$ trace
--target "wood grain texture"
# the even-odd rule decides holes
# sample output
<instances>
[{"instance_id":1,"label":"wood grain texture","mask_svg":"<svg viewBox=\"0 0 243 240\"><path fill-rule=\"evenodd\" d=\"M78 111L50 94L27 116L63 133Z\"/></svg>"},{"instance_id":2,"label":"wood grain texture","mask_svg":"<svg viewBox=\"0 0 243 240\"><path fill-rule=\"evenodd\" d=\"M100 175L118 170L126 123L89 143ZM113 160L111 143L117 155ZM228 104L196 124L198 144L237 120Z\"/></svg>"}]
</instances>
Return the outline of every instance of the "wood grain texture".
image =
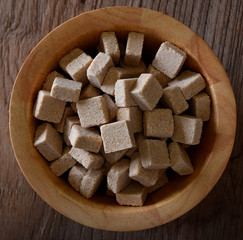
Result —
<instances>
[{"instance_id":1,"label":"wood grain texture","mask_svg":"<svg viewBox=\"0 0 243 240\"><path fill-rule=\"evenodd\" d=\"M190 239L239 239L243 233L242 186L243 179L241 171L243 166L242 159L243 132L242 128L243 116L242 106L243 100L241 94L242 90L243 48L242 38L243 34L242 21L243 7L241 1L138 1L85 1L45 1L0 1L1 25L1 46L0 69L2 76L0 94L1 123L0 130L1 141L0 150L1 171L0 176L0 239L130 239L162 239ZM28 54L37 43L51 30L68 19L84 11L115 5L122 5L146 7L168 14L183 22L201 36L213 49L223 64L231 80L236 97L238 112L238 126L235 147L230 161L222 177L214 189L201 204L182 217L166 225L148 230L131 233L117 233L97 230L82 226L64 217L52 209L37 196L25 180L18 167L12 152L7 125L8 121L8 107L12 86L17 73Z\"/></svg>"}]
</instances>

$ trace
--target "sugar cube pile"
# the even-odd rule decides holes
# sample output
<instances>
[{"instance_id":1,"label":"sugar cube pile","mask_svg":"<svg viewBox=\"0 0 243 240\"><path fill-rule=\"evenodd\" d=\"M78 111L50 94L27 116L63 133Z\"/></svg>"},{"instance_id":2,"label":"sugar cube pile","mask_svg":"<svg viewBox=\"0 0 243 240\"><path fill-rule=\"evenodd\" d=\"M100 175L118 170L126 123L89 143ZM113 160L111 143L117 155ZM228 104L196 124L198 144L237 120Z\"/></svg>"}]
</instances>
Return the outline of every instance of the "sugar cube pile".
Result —
<instances>
[{"instance_id":1,"label":"sugar cube pile","mask_svg":"<svg viewBox=\"0 0 243 240\"><path fill-rule=\"evenodd\" d=\"M36 130L33 144L39 152L50 164L50 170L58 177L66 173L67 180L72 188L86 198L91 198L102 184L106 183L106 194L111 197L115 197L119 205L142 206L145 202L148 195L169 183L167 172L169 168L181 176L193 174L193 162L188 155L186 146L196 145L200 143L204 122L210 120L210 109L211 101L209 95L205 92L206 82L201 74L182 68L187 58L186 52L169 42L163 42L160 46L152 61L147 66L143 59L143 50L146 39L144 33L134 32L128 32L126 47L118 39L114 31L101 32L97 55L91 56L80 48L76 48L65 54L59 61L60 68L49 73L43 81L43 87L38 93L33 110L33 116L41 121Z\"/></svg>"}]
</instances>

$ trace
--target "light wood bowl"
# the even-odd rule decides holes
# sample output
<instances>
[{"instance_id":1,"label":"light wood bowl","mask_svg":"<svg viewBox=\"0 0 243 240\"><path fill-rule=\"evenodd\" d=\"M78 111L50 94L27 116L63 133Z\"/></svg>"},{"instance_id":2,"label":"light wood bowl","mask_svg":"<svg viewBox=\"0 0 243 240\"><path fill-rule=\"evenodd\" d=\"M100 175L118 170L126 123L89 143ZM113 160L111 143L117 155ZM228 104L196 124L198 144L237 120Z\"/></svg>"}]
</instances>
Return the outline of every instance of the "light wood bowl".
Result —
<instances>
[{"instance_id":1,"label":"light wood bowl","mask_svg":"<svg viewBox=\"0 0 243 240\"><path fill-rule=\"evenodd\" d=\"M113 7L84 13L62 24L46 36L33 50L24 63L16 79L12 94L10 106L10 131L12 143L16 158L23 173L30 184L40 197L52 207L64 215L82 224L99 229L118 231L128 231L145 229L161 225L179 217L190 210L204 198L214 186L223 172L229 159L234 142L236 125L236 111L235 100L230 82L220 62L208 45L196 34L183 24L168 16L152 10L129 7ZM100 33L107 30L115 31L119 39L125 42L128 31L137 31L145 34L144 56L151 61L160 44L166 40L176 45L185 51L188 56L185 66L202 74L208 83L206 89L212 100L212 115L210 120L205 126L200 144L192 149L190 154L195 170L193 174L185 177L173 176L168 185L150 195L143 207L135 207L119 206L113 198L98 193L90 199L86 199L74 190L70 186L63 178L57 177L50 171L48 163L33 146L33 139L37 121L32 114L33 104L45 78L53 69L57 68L59 59L73 48L78 47L91 54L98 45Z\"/></svg>"}]
</instances>

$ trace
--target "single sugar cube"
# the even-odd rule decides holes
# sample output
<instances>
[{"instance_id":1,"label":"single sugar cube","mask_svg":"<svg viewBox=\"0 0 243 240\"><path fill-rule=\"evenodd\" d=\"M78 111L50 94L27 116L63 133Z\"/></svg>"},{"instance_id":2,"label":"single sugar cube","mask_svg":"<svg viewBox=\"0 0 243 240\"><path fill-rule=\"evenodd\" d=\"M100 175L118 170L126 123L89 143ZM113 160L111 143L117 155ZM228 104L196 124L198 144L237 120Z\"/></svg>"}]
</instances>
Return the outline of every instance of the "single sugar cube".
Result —
<instances>
[{"instance_id":1,"label":"single sugar cube","mask_svg":"<svg viewBox=\"0 0 243 240\"><path fill-rule=\"evenodd\" d=\"M192 165L189 157L186 152L180 144L176 142L171 142L168 147L170 155L171 161L171 168L180 175L187 175L192 174L193 170L193 166Z\"/></svg>"},{"instance_id":2,"label":"single sugar cube","mask_svg":"<svg viewBox=\"0 0 243 240\"><path fill-rule=\"evenodd\" d=\"M67 117L66 120L64 127L64 132L63 136L64 142L68 145L66 146L71 146L71 143L69 138L72 126L75 125L80 125L80 121L78 116L69 116L71 117Z\"/></svg>"},{"instance_id":3,"label":"single sugar cube","mask_svg":"<svg viewBox=\"0 0 243 240\"><path fill-rule=\"evenodd\" d=\"M121 205L139 206L143 206L144 203L146 199L148 192L147 188L137 182L133 181L124 189L120 192L116 194L116 201Z\"/></svg>"},{"instance_id":4,"label":"single sugar cube","mask_svg":"<svg viewBox=\"0 0 243 240\"><path fill-rule=\"evenodd\" d=\"M101 90L106 93L110 95L114 96L115 92L115 85L118 79L123 79L127 77L128 76L127 72L123 69L118 67L110 67L108 71L101 86Z\"/></svg>"},{"instance_id":5,"label":"single sugar cube","mask_svg":"<svg viewBox=\"0 0 243 240\"><path fill-rule=\"evenodd\" d=\"M87 170L87 169L84 168L81 164L77 163L70 169L68 176L68 180L71 186L77 191L81 190L80 189L81 181L85 174L86 174Z\"/></svg>"},{"instance_id":6,"label":"single sugar cube","mask_svg":"<svg viewBox=\"0 0 243 240\"><path fill-rule=\"evenodd\" d=\"M158 50L155 57L152 63L152 66L167 76L171 78L173 78L178 74L184 63L186 59L186 53L179 48L172 44L168 42L163 42Z\"/></svg>"},{"instance_id":7,"label":"single sugar cube","mask_svg":"<svg viewBox=\"0 0 243 240\"><path fill-rule=\"evenodd\" d=\"M137 104L131 95L131 93L130 93L134 85L136 84L137 78L132 78L128 79L122 79L117 81L115 85L115 101L117 106L120 107L128 107L137 106Z\"/></svg>"},{"instance_id":8,"label":"single sugar cube","mask_svg":"<svg viewBox=\"0 0 243 240\"><path fill-rule=\"evenodd\" d=\"M34 145L43 156L43 157L49 161L52 161L60 157L62 152L62 148L63 140L61 136L57 131L55 128L53 128L51 124L47 123L43 123L37 127L34 140Z\"/></svg>"},{"instance_id":9,"label":"single sugar cube","mask_svg":"<svg viewBox=\"0 0 243 240\"><path fill-rule=\"evenodd\" d=\"M91 98L87 99L78 101L76 105L81 124L81 126L87 128L85 127L99 126L108 122L109 122L109 114L107 109L106 102L103 96L98 96Z\"/></svg>"},{"instance_id":10,"label":"single sugar cube","mask_svg":"<svg viewBox=\"0 0 243 240\"><path fill-rule=\"evenodd\" d=\"M104 176L105 169L103 168L99 169L89 169L84 176L81 181L80 189L80 193L85 197L88 198L92 197L97 190L101 183Z\"/></svg>"},{"instance_id":11,"label":"single sugar cube","mask_svg":"<svg viewBox=\"0 0 243 240\"><path fill-rule=\"evenodd\" d=\"M94 97L99 96L101 93L100 89L96 88L90 84L86 86L81 92L79 99L80 100L86 99Z\"/></svg>"},{"instance_id":12,"label":"single sugar cube","mask_svg":"<svg viewBox=\"0 0 243 240\"><path fill-rule=\"evenodd\" d=\"M72 125L71 131L69 137L70 141L72 146L76 148L80 148L87 151L98 153L100 149L102 144L102 140L98 130L90 128L84 128L79 125L74 125L73 127Z\"/></svg>"},{"instance_id":13,"label":"single sugar cube","mask_svg":"<svg viewBox=\"0 0 243 240\"><path fill-rule=\"evenodd\" d=\"M53 83L50 95L53 97L62 101L71 102L77 102L79 99L82 83L71 80L70 80L63 78L56 77Z\"/></svg>"},{"instance_id":14,"label":"single sugar cube","mask_svg":"<svg viewBox=\"0 0 243 240\"><path fill-rule=\"evenodd\" d=\"M202 132L202 129L203 123L201 119L185 115L175 115L174 118L174 132L172 137L173 141L187 144L194 145L199 144Z\"/></svg>"},{"instance_id":15,"label":"single sugar cube","mask_svg":"<svg viewBox=\"0 0 243 240\"><path fill-rule=\"evenodd\" d=\"M95 153L89 152L79 148L72 147L69 153L69 154L81 164L87 169L97 169L101 168L104 163L104 159L102 155L98 153Z\"/></svg>"},{"instance_id":16,"label":"single sugar cube","mask_svg":"<svg viewBox=\"0 0 243 240\"><path fill-rule=\"evenodd\" d=\"M116 122L103 125L100 127L101 135L103 142L104 149L105 153L117 152L118 151L127 149L131 148L135 146L135 142L134 135L129 128L128 123L127 121L120 121Z\"/></svg>"},{"instance_id":17,"label":"single sugar cube","mask_svg":"<svg viewBox=\"0 0 243 240\"><path fill-rule=\"evenodd\" d=\"M60 176L69 169L75 165L77 161L70 156L69 153L69 152L71 148L66 146L64 149L62 154L61 157L56 160L52 162L51 161L50 167L51 171L57 176Z\"/></svg>"},{"instance_id":18,"label":"single sugar cube","mask_svg":"<svg viewBox=\"0 0 243 240\"><path fill-rule=\"evenodd\" d=\"M67 73L76 81L81 82L84 86L88 84L87 74L87 70L92 61L92 58L81 50L82 49L76 48L72 50L64 56L63 56L59 62L60 67Z\"/></svg>"},{"instance_id":19,"label":"single sugar cube","mask_svg":"<svg viewBox=\"0 0 243 240\"><path fill-rule=\"evenodd\" d=\"M34 117L40 120L56 123L60 122L65 108L66 102L62 101L59 100L52 97L51 98L50 92L44 90L40 90L37 97L34 107L33 112Z\"/></svg>"},{"instance_id":20,"label":"single sugar cube","mask_svg":"<svg viewBox=\"0 0 243 240\"><path fill-rule=\"evenodd\" d=\"M118 108L117 107L115 104L115 103L112 98L108 95L107 94L103 94L104 100L105 98L107 108L109 115L109 120L112 121L116 118Z\"/></svg>"},{"instance_id":21,"label":"single sugar cube","mask_svg":"<svg viewBox=\"0 0 243 240\"><path fill-rule=\"evenodd\" d=\"M208 121L210 118L210 105L211 101L209 96L204 92L202 92L196 95L197 96L192 97L189 104L190 104L190 110L192 114L193 115L198 118L202 119L204 121Z\"/></svg>"},{"instance_id":22,"label":"single sugar cube","mask_svg":"<svg viewBox=\"0 0 243 240\"><path fill-rule=\"evenodd\" d=\"M145 111L152 110L156 105L161 97L163 93L163 90L159 83L156 79L152 74L141 74L136 83L132 91L131 90L131 95L140 108L141 110Z\"/></svg>"},{"instance_id":23,"label":"single sugar cube","mask_svg":"<svg viewBox=\"0 0 243 240\"><path fill-rule=\"evenodd\" d=\"M110 153L105 153L103 145L102 146L100 152L109 164L112 165L117 162L125 156L128 150L127 149L114 152Z\"/></svg>"},{"instance_id":24,"label":"single sugar cube","mask_svg":"<svg viewBox=\"0 0 243 240\"><path fill-rule=\"evenodd\" d=\"M86 99L98 96L100 96L101 92L100 89L96 88L90 84L88 85L82 90L80 94L79 99L80 100ZM75 112L77 113L76 103L71 103L70 105Z\"/></svg>"},{"instance_id":25,"label":"single sugar cube","mask_svg":"<svg viewBox=\"0 0 243 240\"><path fill-rule=\"evenodd\" d=\"M135 136L136 147L134 147L130 149L126 152L126 157L127 155L130 159L132 155L132 154L137 151L138 151L139 146L142 141L146 139L145 138L143 134L144 133L136 133Z\"/></svg>"},{"instance_id":26,"label":"single sugar cube","mask_svg":"<svg viewBox=\"0 0 243 240\"><path fill-rule=\"evenodd\" d=\"M56 128L58 132L63 133L64 131L64 127L66 122L66 118L70 116L72 116L76 114L70 106L66 106L64 110L64 113L63 113L61 121L59 123L55 123L53 124L55 128Z\"/></svg>"},{"instance_id":27,"label":"single sugar cube","mask_svg":"<svg viewBox=\"0 0 243 240\"><path fill-rule=\"evenodd\" d=\"M118 64L120 57L120 51L118 42L116 36L115 32L102 32L100 38L99 47L100 51L105 53L111 56L115 64Z\"/></svg>"},{"instance_id":28,"label":"single sugar cube","mask_svg":"<svg viewBox=\"0 0 243 240\"><path fill-rule=\"evenodd\" d=\"M160 140L147 139L143 141L142 141L139 146L139 152L142 166L147 169L163 169L167 168L171 165L168 151L166 143L166 141Z\"/></svg>"},{"instance_id":29,"label":"single sugar cube","mask_svg":"<svg viewBox=\"0 0 243 240\"><path fill-rule=\"evenodd\" d=\"M151 65L149 65L148 70L149 73L153 74L153 75L157 80L160 84L162 88L164 88L168 85L167 84L171 79L167 76L155 68Z\"/></svg>"},{"instance_id":30,"label":"single sugar cube","mask_svg":"<svg viewBox=\"0 0 243 240\"><path fill-rule=\"evenodd\" d=\"M121 59L120 62L120 66L123 70L125 73L125 77L123 78L135 78L139 77L142 73L147 73L147 69L145 64L141 59L138 66L130 66L125 64L123 59Z\"/></svg>"},{"instance_id":31,"label":"single sugar cube","mask_svg":"<svg viewBox=\"0 0 243 240\"><path fill-rule=\"evenodd\" d=\"M161 172L158 180L154 186L149 187L148 192L151 193L157 190L162 187L168 183L168 178L166 174L166 172L167 171L163 170Z\"/></svg>"},{"instance_id":32,"label":"single sugar cube","mask_svg":"<svg viewBox=\"0 0 243 240\"><path fill-rule=\"evenodd\" d=\"M129 184L131 180L128 175L129 171L130 161L127 159L123 159L113 165L110 169L107 176L107 180L108 188L114 193L120 192L123 189Z\"/></svg>"},{"instance_id":33,"label":"single sugar cube","mask_svg":"<svg viewBox=\"0 0 243 240\"><path fill-rule=\"evenodd\" d=\"M144 41L144 34L140 33L133 32L129 32L127 42L124 59L124 63L128 65L134 66L138 66L142 56L143 45Z\"/></svg>"},{"instance_id":34,"label":"single sugar cube","mask_svg":"<svg viewBox=\"0 0 243 240\"><path fill-rule=\"evenodd\" d=\"M155 109L151 111L145 111L143 117L144 130L144 134L147 138L148 137L167 138L172 137L174 130L174 122L172 112L170 109Z\"/></svg>"},{"instance_id":35,"label":"single sugar cube","mask_svg":"<svg viewBox=\"0 0 243 240\"><path fill-rule=\"evenodd\" d=\"M119 108L117 112L117 116L116 117L117 121L126 120L128 121L128 123L130 130L134 133L141 132L143 131L142 126L142 114L141 110L137 107L128 107L126 108Z\"/></svg>"},{"instance_id":36,"label":"single sugar cube","mask_svg":"<svg viewBox=\"0 0 243 240\"><path fill-rule=\"evenodd\" d=\"M163 95L160 101L164 107L170 108L173 112L175 114L180 114L186 110L187 110L189 106L186 100L179 87L177 86L169 86L163 89Z\"/></svg>"},{"instance_id":37,"label":"single sugar cube","mask_svg":"<svg viewBox=\"0 0 243 240\"><path fill-rule=\"evenodd\" d=\"M201 74L187 70L185 71L184 71L174 79L174 80L169 83L168 82L169 86L178 86L182 92L186 100L188 100L190 99L201 91L206 87L206 84Z\"/></svg>"},{"instance_id":38,"label":"single sugar cube","mask_svg":"<svg viewBox=\"0 0 243 240\"><path fill-rule=\"evenodd\" d=\"M101 52L97 54L92 63L90 65L87 70L87 76L89 80L92 85L98 88L101 88L102 83L109 68L114 66L111 56Z\"/></svg>"},{"instance_id":39,"label":"single sugar cube","mask_svg":"<svg viewBox=\"0 0 243 240\"><path fill-rule=\"evenodd\" d=\"M132 179L137 181L141 184L147 187L154 186L157 181L159 177L159 169L146 169L142 167L140 155L138 152L135 152L131 157L131 161L129 171L129 177Z\"/></svg>"},{"instance_id":40,"label":"single sugar cube","mask_svg":"<svg viewBox=\"0 0 243 240\"><path fill-rule=\"evenodd\" d=\"M45 80L43 86L43 90L50 91L51 91L52 86L53 82L54 81L56 77L64 78L65 77L61 74L55 71L54 71L49 74L48 75Z\"/></svg>"}]
</instances>

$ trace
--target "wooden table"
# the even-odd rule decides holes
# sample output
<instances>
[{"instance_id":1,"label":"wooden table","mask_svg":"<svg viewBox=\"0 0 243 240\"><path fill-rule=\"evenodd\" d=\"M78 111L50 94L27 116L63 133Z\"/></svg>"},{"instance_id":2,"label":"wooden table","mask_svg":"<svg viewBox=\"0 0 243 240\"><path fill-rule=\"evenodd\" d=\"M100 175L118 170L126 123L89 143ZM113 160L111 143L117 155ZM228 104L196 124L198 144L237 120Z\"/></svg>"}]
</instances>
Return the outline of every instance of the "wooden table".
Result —
<instances>
[{"instance_id":1,"label":"wooden table","mask_svg":"<svg viewBox=\"0 0 243 240\"><path fill-rule=\"evenodd\" d=\"M242 172L243 164L243 112L243 2L239 0L182 0L129 1L118 0L114 1L90 0L86 1L70 0L35 0L31 1L27 0L0 0L0 47L1 51L0 62L0 113L1 124L0 129L1 142L0 150L0 239L95 239L183 239L243 239L243 176ZM231 80L236 99L238 111L238 124L235 144L230 161L223 175L213 190L199 205L183 216L176 220L163 226L138 232L122 233L103 231L83 226L68 219L54 210L39 198L26 181L17 164L11 146L8 127L8 111L11 92L15 78L23 62L34 46L50 31L63 22L85 11L89 11L98 8L117 5L138 6L156 10L169 15L179 20L197 32L212 48L223 64Z\"/></svg>"}]
</instances>

